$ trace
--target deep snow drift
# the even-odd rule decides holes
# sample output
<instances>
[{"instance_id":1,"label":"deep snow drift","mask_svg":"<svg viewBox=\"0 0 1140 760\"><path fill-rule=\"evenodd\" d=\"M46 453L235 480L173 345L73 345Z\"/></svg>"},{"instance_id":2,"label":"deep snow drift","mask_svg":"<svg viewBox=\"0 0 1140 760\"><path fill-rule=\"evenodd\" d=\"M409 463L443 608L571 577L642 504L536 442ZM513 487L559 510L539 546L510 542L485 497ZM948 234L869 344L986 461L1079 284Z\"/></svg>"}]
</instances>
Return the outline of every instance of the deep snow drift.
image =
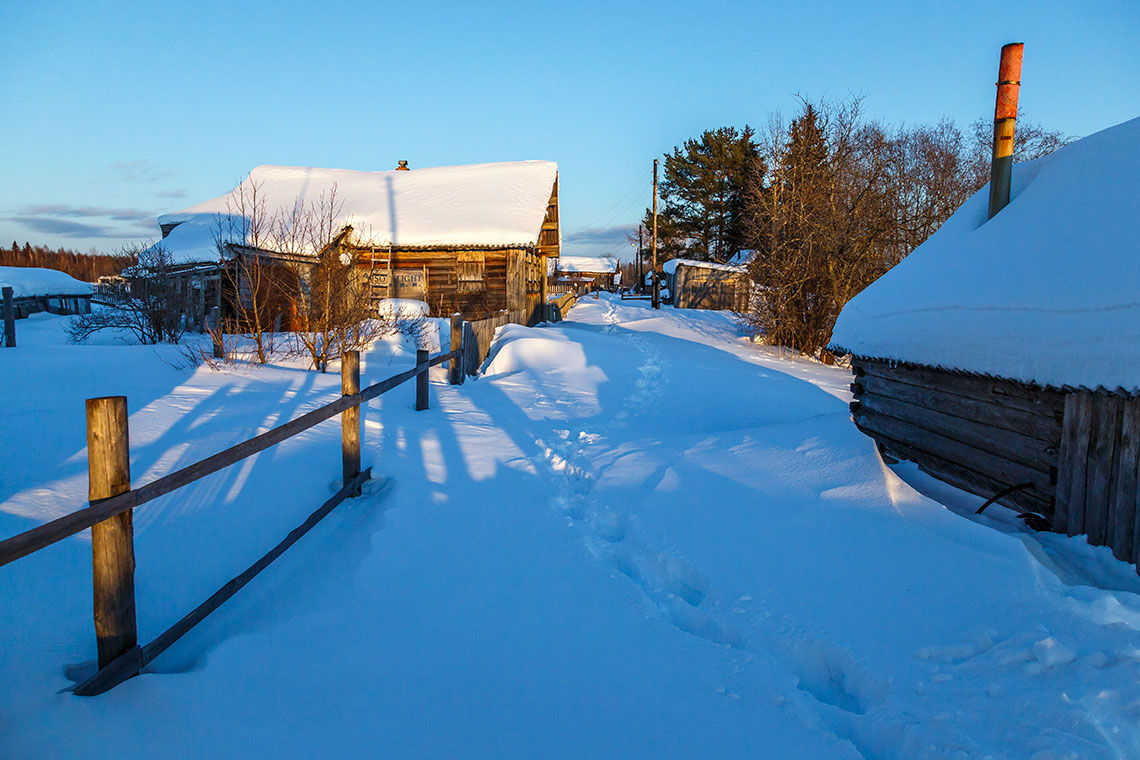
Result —
<instances>
[{"instance_id":1,"label":"deep snow drift","mask_svg":"<svg viewBox=\"0 0 1140 760\"><path fill-rule=\"evenodd\" d=\"M92 294L94 289L91 284L80 281L61 271L47 268L0 266L0 287L13 287L13 297L48 296L74 296Z\"/></svg>"},{"instance_id":2,"label":"deep snow drift","mask_svg":"<svg viewBox=\"0 0 1140 760\"><path fill-rule=\"evenodd\" d=\"M662 310L606 297L583 299L557 327L502 327L484 376L454 389L433 375L431 411L414 412L411 385L384 396L366 410L364 462L378 477L141 676L98 698L63 693L93 660L89 542L80 536L1 569L0 757L102 755L110 746L122 757L272 756L721 758L1128 757L1140 747L1140 583L1132 568L1077 539L1030 534L994 507L975 522L920 494L881 463L871 441L856 431L847 412L846 371L776 358L742 339L723 313ZM12 391L0 414L5 460L0 475L0 535L10 535L82 505L86 485L82 398L124 391L130 399L133 479L140 484L336 396L339 378L285 366L218 373L170 368L167 347L57 346L59 317L31 322L17 360L0 362L0 384ZM338 486L339 426L332 422L136 512L140 630L147 641L277 541ZM413 346L381 343L363 360L365 384L411 366ZM978 501L937 483L922 487L967 509ZM35 380L69 372L65 389Z\"/></svg>"},{"instance_id":3,"label":"deep snow drift","mask_svg":"<svg viewBox=\"0 0 1140 760\"><path fill-rule=\"evenodd\" d=\"M1139 117L1084 138L1045 157L1013 167L1011 203L987 222L988 186L976 193L926 242L846 305L835 326L832 341L837 348L865 356L898 360L1003 377L1042 385L1140 389L1140 265L1140 121Z\"/></svg>"}]
</instances>

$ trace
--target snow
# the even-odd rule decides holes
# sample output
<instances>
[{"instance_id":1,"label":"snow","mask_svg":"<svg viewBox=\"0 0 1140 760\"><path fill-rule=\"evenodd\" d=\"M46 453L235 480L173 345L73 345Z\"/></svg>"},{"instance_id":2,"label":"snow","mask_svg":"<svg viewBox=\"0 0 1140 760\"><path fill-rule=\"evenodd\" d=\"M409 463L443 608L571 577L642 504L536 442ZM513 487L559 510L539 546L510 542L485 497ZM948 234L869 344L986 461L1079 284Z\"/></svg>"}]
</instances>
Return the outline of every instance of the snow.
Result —
<instances>
[{"instance_id":1,"label":"snow","mask_svg":"<svg viewBox=\"0 0 1140 760\"><path fill-rule=\"evenodd\" d=\"M557 175L557 164L547 161L521 161L414 169L410 171L366 171L265 165L256 167L235 191L158 218L161 224L179 223L162 242L177 262L215 261L218 253L214 242L219 215L231 214L234 195L243 186L248 198L255 184L268 216L289 212L298 204L315 203L335 185L340 212L335 227L353 226L351 242L365 246L421 246L476 245L532 246L537 241Z\"/></svg>"},{"instance_id":2,"label":"snow","mask_svg":"<svg viewBox=\"0 0 1140 760\"><path fill-rule=\"evenodd\" d=\"M674 274L678 266L682 265L691 267L708 269L720 271L739 273L745 272L746 268L742 266L729 265L712 262L694 260L682 258L675 258L665 262L662 266L662 271L670 275Z\"/></svg>"},{"instance_id":3,"label":"snow","mask_svg":"<svg viewBox=\"0 0 1140 760\"><path fill-rule=\"evenodd\" d=\"M557 260L557 272L566 272L605 273L616 272L618 268L618 259L607 257L572 256L562 255Z\"/></svg>"},{"instance_id":4,"label":"snow","mask_svg":"<svg viewBox=\"0 0 1140 760\"><path fill-rule=\"evenodd\" d=\"M1030 532L1006 509L971 515L980 499L928 479L908 464L889 469L849 420L849 372L802 359L786 360L748 341L728 313L650 307L605 294L580 301L557 326L500 328L483 376L453 388L443 367L431 370L431 409L415 413L411 383L379 398L365 409L363 459L376 478L140 676L95 699L65 693L94 659L89 538L80 535L0 569L1 757L104 755L109 745L123 758L242 756L800 758L1135 757L1140 749L1140 581L1134 569L1078 538ZM120 393L129 396L133 482L142 484L339 396L339 377L304 371L300 360L220 371L184 367L172 346L67 346L60 317L32 318L0 374L7 395L0 422L6 457L0 473L0 536L9 536L83 505L86 497L83 398ZM340 485L339 426L334 420L135 512L140 637L147 642L282 538ZM363 353L362 383L372 383L413 366L415 345L394 337ZM448 345L446 321L430 346Z\"/></svg>"},{"instance_id":5,"label":"snow","mask_svg":"<svg viewBox=\"0 0 1140 760\"><path fill-rule=\"evenodd\" d=\"M51 296L75 296L92 294L94 289L91 284L80 281L61 271L45 268L0 266L0 287L12 287L14 297Z\"/></svg>"},{"instance_id":6,"label":"snow","mask_svg":"<svg viewBox=\"0 0 1140 760\"><path fill-rule=\"evenodd\" d=\"M378 301L376 305L377 317L400 320L407 320L430 317L430 306L425 302L411 299L397 298L386 298Z\"/></svg>"},{"instance_id":7,"label":"snow","mask_svg":"<svg viewBox=\"0 0 1140 760\"><path fill-rule=\"evenodd\" d=\"M1011 203L987 223L988 186L969 199L941 228L907 258L849 302L840 315L831 340L834 347L863 356L896 360L1002 377L1045 386L1140 390L1140 309L1140 117L1091 135L1046 157L1013 167Z\"/></svg>"}]
</instances>

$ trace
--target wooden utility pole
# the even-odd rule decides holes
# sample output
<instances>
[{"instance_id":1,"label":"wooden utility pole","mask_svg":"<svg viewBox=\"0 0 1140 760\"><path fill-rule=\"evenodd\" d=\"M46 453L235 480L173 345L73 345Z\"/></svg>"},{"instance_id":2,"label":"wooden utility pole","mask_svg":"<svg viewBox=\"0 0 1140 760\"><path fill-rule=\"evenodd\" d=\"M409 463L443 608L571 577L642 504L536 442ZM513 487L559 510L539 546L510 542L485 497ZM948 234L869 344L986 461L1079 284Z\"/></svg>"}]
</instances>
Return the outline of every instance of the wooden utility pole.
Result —
<instances>
[{"instance_id":1,"label":"wooden utility pole","mask_svg":"<svg viewBox=\"0 0 1140 760\"><path fill-rule=\"evenodd\" d=\"M642 289L644 287L643 266L643 224L639 222L638 229L637 269L637 289L633 292L643 292Z\"/></svg>"},{"instance_id":2,"label":"wooden utility pole","mask_svg":"<svg viewBox=\"0 0 1140 760\"><path fill-rule=\"evenodd\" d=\"M135 560L134 555L132 509L123 512L92 526L92 547L94 598L94 612L99 668L106 667L120 656L137 647L134 583ZM90 398L86 401L89 483L89 500L93 503L131 490L130 477L127 402L124 396Z\"/></svg>"},{"instance_id":3,"label":"wooden utility pole","mask_svg":"<svg viewBox=\"0 0 1140 760\"><path fill-rule=\"evenodd\" d=\"M657 268L657 251L658 239L657 206L658 164L658 159L654 159L653 172L653 226L652 249L652 298L651 303L653 309L660 309L660 292Z\"/></svg>"}]
</instances>

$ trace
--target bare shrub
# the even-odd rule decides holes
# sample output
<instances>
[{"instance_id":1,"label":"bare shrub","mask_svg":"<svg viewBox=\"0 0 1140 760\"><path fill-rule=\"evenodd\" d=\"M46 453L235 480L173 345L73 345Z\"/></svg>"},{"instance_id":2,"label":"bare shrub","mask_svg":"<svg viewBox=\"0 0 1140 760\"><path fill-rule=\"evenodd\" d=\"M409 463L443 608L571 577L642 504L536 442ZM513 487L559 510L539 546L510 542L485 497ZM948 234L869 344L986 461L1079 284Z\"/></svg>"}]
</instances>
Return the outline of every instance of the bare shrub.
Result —
<instances>
[{"instance_id":1,"label":"bare shrub","mask_svg":"<svg viewBox=\"0 0 1140 760\"><path fill-rule=\"evenodd\" d=\"M117 255L134 257L137 263L125 270L123 280L101 285L98 297L105 305L86 314L73 317L66 328L70 342L85 342L94 333L102 330L115 329L130 332L143 344L178 343L186 330L184 315L189 305L189 294L180 288L174 274L175 265L170 254L161 243L150 245L134 245L125 247Z\"/></svg>"}]
</instances>

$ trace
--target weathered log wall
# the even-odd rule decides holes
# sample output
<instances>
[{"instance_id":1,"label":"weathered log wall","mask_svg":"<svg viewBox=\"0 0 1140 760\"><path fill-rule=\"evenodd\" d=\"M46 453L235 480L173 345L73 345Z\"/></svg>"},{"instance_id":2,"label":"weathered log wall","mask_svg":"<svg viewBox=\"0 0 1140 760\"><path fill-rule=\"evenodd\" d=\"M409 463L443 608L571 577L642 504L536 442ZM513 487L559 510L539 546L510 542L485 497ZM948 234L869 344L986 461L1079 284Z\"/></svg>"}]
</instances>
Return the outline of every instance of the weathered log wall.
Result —
<instances>
[{"instance_id":1,"label":"weathered log wall","mask_svg":"<svg viewBox=\"0 0 1140 760\"><path fill-rule=\"evenodd\" d=\"M1053 496L1064 409L1064 395L1058 391L1037 389L1008 381L957 374L914 365L893 364L856 358L853 362L855 373L853 414L857 427L875 438L888 453L913 461L933 476L986 498L1011 486L1029 485L998 500L1005 505L1053 517Z\"/></svg>"},{"instance_id":2,"label":"weathered log wall","mask_svg":"<svg viewBox=\"0 0 1140 760\"><path fill-rule=\"evenodd\" d=\"M1117 558L1134 563L1140 562L1140 398L1120 393L1044 389L1009 381L960 374L917 365L892 364L855 357L852 363L855 371L853 415L857 427L873 437L888 454L913 461L935 477L987 498L1008 487L1029 484L999 499L1000 504L1045 515L1054 530L1071 535L1086 535L1090 544L1109 546Z\"/></svg>"}]
</instances>

